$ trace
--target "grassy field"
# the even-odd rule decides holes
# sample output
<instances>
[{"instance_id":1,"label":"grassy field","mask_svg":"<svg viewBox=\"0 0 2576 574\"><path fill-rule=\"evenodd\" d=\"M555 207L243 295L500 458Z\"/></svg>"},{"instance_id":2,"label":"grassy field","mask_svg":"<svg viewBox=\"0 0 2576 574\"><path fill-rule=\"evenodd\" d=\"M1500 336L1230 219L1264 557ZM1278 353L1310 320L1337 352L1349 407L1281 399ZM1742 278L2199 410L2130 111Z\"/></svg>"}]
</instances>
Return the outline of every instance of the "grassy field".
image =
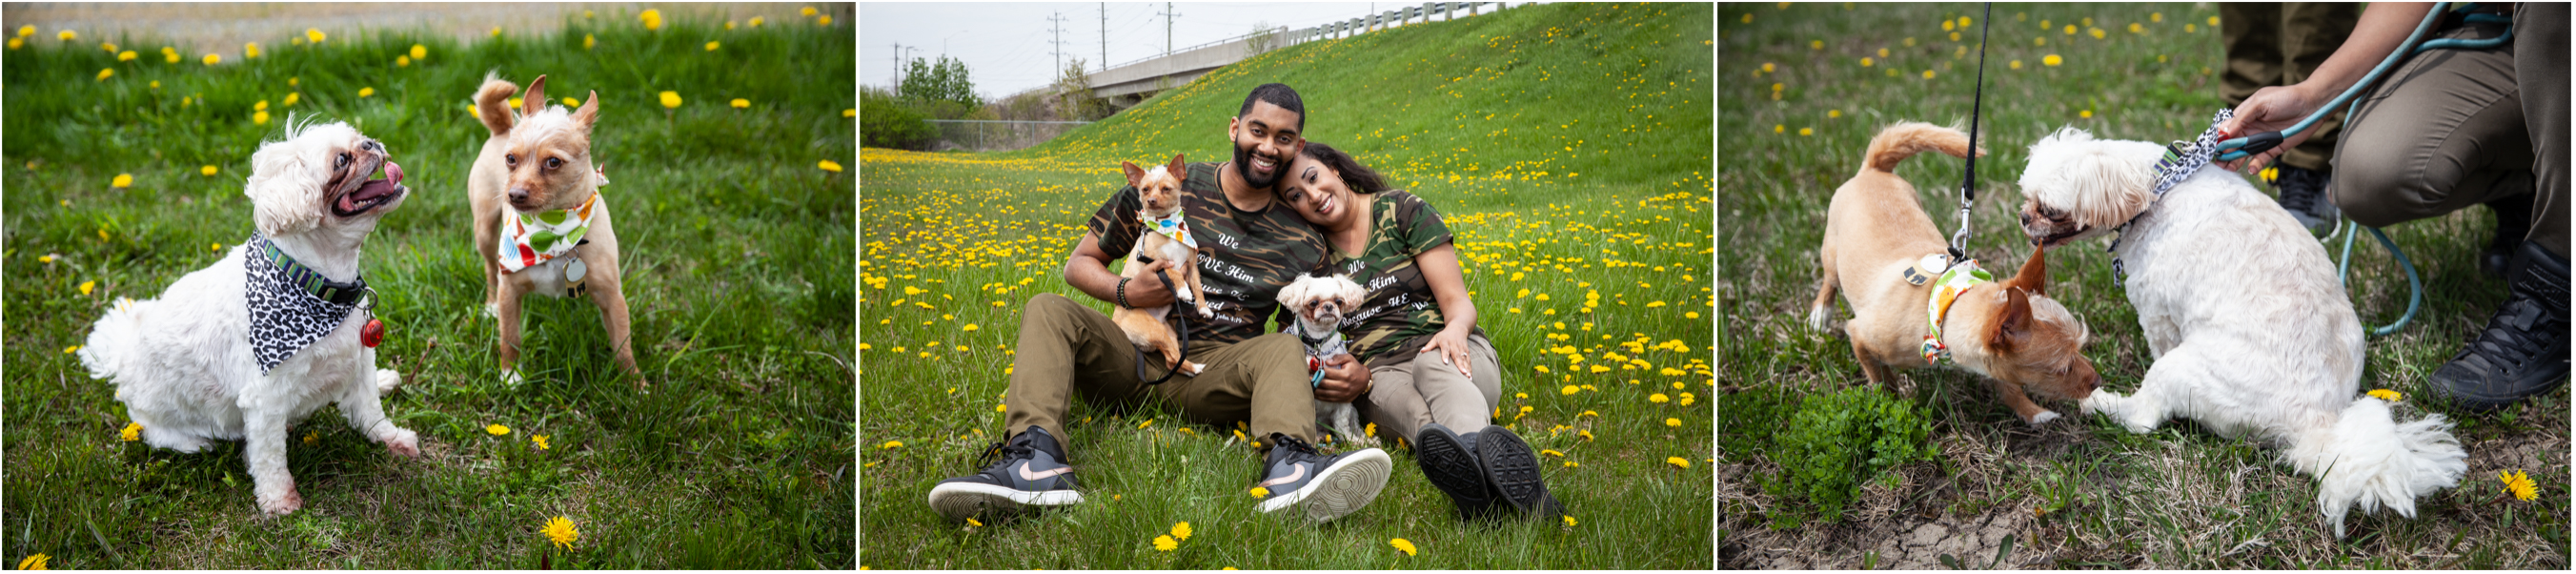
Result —
<instances>
[{"instance_id":1,"label":"grassy field","mask_svg":"<svg viewBox=\"0 0 2576 574\"><path fill-rule=\"evenodd\" d=\"M676 18L648 31L633 11L603 8L545 36L505 30L466 45L427 32L323 30L321 42L262 37L257 58L238 48L210 66L196 52L166 58L153 38L57 38L50 28L5 52L6 292L6 553L11 562L44 553L54 568L531 569L549 561L554 568L848 568L855 567L853 179L833 165L855 161L850 90L854 72L850 5L834 5L812 18L782 10L758 28ZM179 276L209 265L250 233L250 205L241 190L255 146L278 135L289 114L348 122L387 145L416 196L382 220L363 264L389 328L381 362L405 374L408 385L384 401L394 421L421 434L424 457L407 461L368 441L328 409L293 427L288 456L306 507L287 518L261 518L237 442L189 456L118 440L125 407L68 352L113 299L154 297ZM461 182L487 133L468 113L467 99L488 70L521 83L547 73L550 97L597 90L602 108L593 157L608 164L638 364L654 386L640 393L614 365L595 308L583 300L530 298L522 385L499 382L494 322L479 311L484 292ZM537 530L555 516L570 517L581 534L570 551L551 550ZM665 110L656 97L668 90L685 103Z\"/></svg>"},{"instance_id":2,"label":"grassy field","mask_svg":"<svg viewBox=\"0 0 2576 574\"><path fill-rule=\"evenodd\" d=\"M1709 341L1709 14L1707 5L1586 5L1538 6L1286 48L1227 68L1041 147L1007 154L933 154L863 149L862 394L863 566L875 568L1323 568L1708 568L1711 564ZM975 455L998 437L1019 305L1047 291L1092 301L1061 283L1060 269L1090 214L1121 184L1118 161L1225 158L1224 124L1253 86L1276 80L1298 88L1308 109L1307 137L1344 148L1441 209L1456 238L1467 281L1506 369L1500 419L1548 454L1547 480L1574 519L1485 526L1462 525L1401 448L1392 450L1398 470L1374 504L1321 528L1290 517L1259 514L1245 491L1257 478L1258 456L1223 428L1189 425L1158 404L1123 413L1076 405L1068 428L1087 502L1077 508L982 526L948 523L924 502L935 481L976 471ZM1197 534L1168 552L1150 542L1182 521ZM1396 538L1417 546L1413 555L1394 548Z\"/></svg>"},{"instance_id":3,"label":"grassy field","mask_svg":"<svg viewBox=\"0 0 2576 574\"><path fill-rule=\"evenodd\" d=\"M2474 259L2494 229L2487 210L2473 209L2387 229L2425 274L2425 308L2407 329L2370 341L2363 389L2389 388L2409 395L2400 417L2449 412L2471 457L2460 487L2419 500L2413 521L2386 512L2347 519L2353 534L2337 541L2316 512L2314 481L2277 463L2277 450L2219 437L2191 423L2171 423L2149 435L2132 435L2065 402L2048 405L2071 417L2034 432L2013 417L1977 377L1955 369L1903 372L1912 400L1932 413L1935 460L1899 467L1895 484L1868 487L1841 522L1775 530L1769 516L1799 503L1770 497L1757 484L1779 468L1762 444L1784 422L1775 416L1721 420L1721 445L1746 444L1720 453L1722 566L1811 568L1938 567L1943 553L1980 565L2047 568L2567 568L2569 396L2563 389L2484 418L2415 400L2428 376L2480 327L2505 296L2505 283L2478 274ZM1852 174L1869 136L1894 121L1964 122L1969 115L1978 29L1952 30L1959 18L1979 16L1976 4L1862 5L1761 3L1719 7L1720 156L1718 305L1723 317L1717 363L1727 413L1769 412L1788 400L1866 383L1845 340L1803 326L1818 275L1815 253L1831 191ZM2158 141L2190 138L2222 104L2215 69L2223 66L2213 6L2140 4L2028 5L1995 5L1984 101L1985 147L1970 257L2019 263L2030 253L2012 219L2021 199L2014 187L2030 144L2058 126L2075 125L2102 137ZM2086 350L2112 391L2131 392L2151 361L2138 326L2099 242L2051 253L2052 294L2090 324L2094 343ZM2407 281L2386 252L2366 239L2355 249L2350 290L2365 324L2387 325L2406 309ZM1930 153L1901 167L1946 231L1962 162ZM2537 502L2499 500L2498 471L2526 471L2541 487Z\"/></svg>"}]
</instances>

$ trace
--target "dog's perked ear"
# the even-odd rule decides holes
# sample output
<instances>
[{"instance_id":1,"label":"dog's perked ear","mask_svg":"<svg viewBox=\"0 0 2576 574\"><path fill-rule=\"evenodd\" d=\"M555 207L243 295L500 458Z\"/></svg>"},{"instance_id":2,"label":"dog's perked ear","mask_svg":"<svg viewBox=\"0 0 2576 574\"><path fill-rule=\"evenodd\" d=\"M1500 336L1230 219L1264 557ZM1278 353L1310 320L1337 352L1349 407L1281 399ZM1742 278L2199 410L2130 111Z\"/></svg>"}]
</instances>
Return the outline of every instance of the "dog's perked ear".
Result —
<instances>
[{"instance_id":1,"label":"dog's perked ear","mask_svg":"<svg viewBox=\"0 0 2576 574\"><path fill-rule=\"evenodd\" d=\"M544 109L545 103L543 92L543 87L547 76L541 75L533 80L524 93L520 113L521 117L531 117Z\"/></svg>"},{"instance_id":2,"label":"dog's perked ear","mask_svg":"<svg viewBox=\"0 0 2576 574\"><path fill-rule=\"evenodd\" d=\"M1122 161L1122 169L1130 187L1140 187L1142 178L1145 174L1144 170L1132 162L1126 162Z\"/></svg>"},{"instance_id":3,"label":"dog's perked ear","mask_svg":"<svg viewBox=\"0 0 2576 574\"><path fill-rule=\"evenodd\" d=\"M2046 295L2045 286L2047 282L2044 246L2038 246L2021 267L2015 276L2004 281L2000 285L2008 287L2017 287L2036 295Z\"/></svg>"},{"instance_id":4,"label":"dog's perked ear","mask_svg":"<svg viewBox=\"0 0 2576 574\"><path fill-rule=\"evenodd\" d=\"M252 200L254 223L261 233L269 237L279 237L307 231L319 225L327 202L324 191L324 179L306 164L295 141L290 139L263 144L254 154L252 174L247 178L244 193Z\"/></svg>"},{"instance_id":5,"label":"dog's perked ear","mask_svg":"<svg viewBox=\"0 0 2576 574\"><path fill-rule=\"evenodd\" d=\"M1184 160L1183 154L1175 154L1167 166L1168 173L1172 175L1176 180L1186 180L1188 172Z\"/></svg>"},{"instance_id":6,"label":"dog's perked ear","mask_svg":"<svg viewBox=\"0 0 2576 574\"><path fill-rule=\"evenodd\" d=\"M2029 301L2030 293L2017 286L1999 284L2005 291L2008 300L1997 317L1990 324L1986 338L1988 350L1998 353L2010 351L2029 335L2034 319Z\"/></svg>"},{"instance_id":7,"label":"dog's perked ear","mask_svg":"<svg viewBox=\"0 0 2576 574\"><path fill-rule=\"evenodd\" d=\"M574 121L582 130L586 134L590 133L598 112L598 103L596 91L589 91L588 98L571 116Z\"/></svg>"}]
</instances>

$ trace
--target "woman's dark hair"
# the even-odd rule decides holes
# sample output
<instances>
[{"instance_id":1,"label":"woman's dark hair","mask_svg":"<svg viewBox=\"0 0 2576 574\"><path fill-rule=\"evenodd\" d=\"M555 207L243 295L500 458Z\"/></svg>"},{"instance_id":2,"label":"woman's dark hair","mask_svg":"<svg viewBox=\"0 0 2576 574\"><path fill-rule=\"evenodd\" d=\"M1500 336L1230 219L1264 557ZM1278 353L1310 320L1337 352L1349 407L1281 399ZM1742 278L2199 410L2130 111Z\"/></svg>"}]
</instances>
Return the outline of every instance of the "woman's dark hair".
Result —
<instances>
[{"instance_id":1,"label":"woman's dark hair","mask_svg":"<svg viewBox=\"0 0 2576 574\"><path fill-rule=\"evenodd\" d=\"M1360 163L1350 155L1329 145L1310 140L1306 142L1299 155L1315 159L1338 172L1342 180L1357 192L1367 194L1390 190L1391 186L1384 176Z\"/></svg>"}]
</instances>

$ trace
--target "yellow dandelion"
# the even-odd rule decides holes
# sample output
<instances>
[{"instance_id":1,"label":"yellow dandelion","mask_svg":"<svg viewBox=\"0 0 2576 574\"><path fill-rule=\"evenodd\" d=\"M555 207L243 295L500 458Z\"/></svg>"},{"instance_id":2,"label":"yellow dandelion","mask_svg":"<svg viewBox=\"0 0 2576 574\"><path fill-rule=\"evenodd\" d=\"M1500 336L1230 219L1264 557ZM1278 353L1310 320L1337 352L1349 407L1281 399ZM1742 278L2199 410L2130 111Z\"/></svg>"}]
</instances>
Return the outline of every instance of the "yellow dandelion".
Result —
<instances>
[{"instance_id":1,"label":"yellow dandelion","mask_svg":"<svg viewBox=\"0 0 2576 574\"><path fill-rule=\"evenodd\" d=\"M827 26L831 25L833 18L828 15L818 17L818 25L823 26Z\"/></svg>"},{"instance_id":2,"label":"yellow dandelion","mask_svg":"<svg viewBox=\"0 0 2576 574\"><path fill-rule=\"evenodd\" d=\"M2078 33L2078 26L2071 24L2069 24L2064 26L2062 30L2065 35L2074 35Z\"/></svg>"},{"instance_id":3,"label":"yellow dandelion","mask_svg":"<svg viewBox=\"0 0 2576 574\"><path fill-rule=\"evenodd\" d=\"M77 39L77 35L73 30L65 29L58 32L57 37L63 41L71 41Z\"/></svg>"},{"instance_id":4,"label":"yellow dandelion","mask_svg":"<svg viewBox=\"0 0 2576 574\"><path fill-rule=\"evenodd\" d=\"M1578 521L1573 517L1569 515L1563 515L1562 520L1565 527L1573 527L1578 525Z\"/></svg>"},{"instance_id":5,"label":"yellow dandelion","mask_svg":"<svg viewBox=\"0 0 2576 574\"><path fill-rule=\"evenodd\" d=\"M416 44L409 49L408 56L414 60L426 59L427 54L427 50L424 45Z\"/></svg>"},{"instance_id":6,"label":"yellow dandelion","mask_svg":"<svg viewBox=\"0 0 2576 574\"><path fill-rule=\"evenodd\" d=\"M321 43L328 37L320 30L313 28L309 28L305 32L306 39L313 43Z\"/></svg>"},{"instance_id":7,"label":"yellow dandelion","mask_svg":"<svg viewBox=\"0 0 2576 574\"><path fill-rule=\"evenodd\" d=\"M24 559L18 564L17 569L22 570L50 570L47 564L51 557L48 555L39 553L30 556ZM70 34L67 30L64 34Z\"/></svg>"},{"instance_id":8,"label":"yellow dandelion","mask_svg":"<svg viewBox=\"0 0 2576 574\"><path fill-rule=\"evenodd\" d=\"M1401 538L1395 538L1390 541L1391 546L1403 552L1408 556L1413 556L1417 555L1417 548L1411 541Z\"/></svg>"},{"instance_id":9,"label":"yellow dandelion","mask_svg":"<svg viewBox=\"0 0 2576 574\"><path fill-rule=\"evenodd\" d=\"M139 440L139 433L143 428L139 423L129 422L129 425L123 428L119 434L121 441L126 442L134 442Z\"/></svg>"},{"instance_id":10,"label":"yellow dandelion","mask_svg":"<svg viewBox=\"0 0 2576 574\"><path fill-rule=\"evenodd\" d=\"M682 104L682 98L674 91L661 91L659 94L659 101L664 107L675 109Z\"/></svg>"},{"instance_id":11,"label":"yellow dandelion","mask_svg":"<svg viewBox=\"0 0 2576 574\"><path fill-rule=\"evenodd\" d=\"M567 517L558 516L551 519L546 523L541 531L542 535L560 548L570 549L572 543L578 539L579 533L574 522Z\"/></svg>"},{"instance_id":12,"label":"yellow dandelion","mask_svg":"<svg viewBox=\"0 0 2576 574\"><path fill-rule=\"evenodd\" d=\"M406 67L410 65L412 60L408 55L400 55L395 61L396 67Z\"/></svg>"},{"instance_id":13,"label":"yellow dandelion","mask_svg":"<svg viewBox=\"0 0 2576 574\"><path fill-rule=\"evenodd\" d=\"M510 434L511 430L505 426L497 424L487 425L485 429L487 433L497 436Z\"/></svg>"},{"instance_id":14,"label":"yellow dandelion","mask_svg":"<svg viewBox=\"0 0 2576 574\"><path fill-rule=\"evenodd\" d=\"M800 8L800 15L809 17L814 16L818 13L816 8L809 6Z\"/></svg>"},{"instance_id":15,"label":"yellow dandelion","mask_svg":"<svg viewBox=\"0 0 2576 574\"><path fill-rule=\"evenodd\" d=\"M997 404L994 410L996 412L1006 412L1008 406L1004 404ZM928 353L924 352L921 356L927 357Z\"/></svg>"},{"instance_id":16,"label":"yellow dandelion","mask_svg":"<svg viewBox=\"0 0 2576 574\"><path fill-rule=\"evenodd\" d=\"M1677 427L1681 426L1681 421L1677 418L1667 418L1664 423L1669 427Z\"/></svg>"},{"instance_id":17,"label":"yellow dandelion","mask_svg":"<svg viewBox=\"0 0 2576 574\"><path fill-rule=\"evenodd\" d=\"M1842 113L1837 109L1833 109L1829 111L1827 116L1829 119L1841 117Z\"/></svg>"},{"instance_id":18,"label":"yellow dandelion","mask_svg":"<svg viewBox=\"0 0 2576 574\"><path fill-rule=\"evenodd\" d=\"M1151 542L1157 551L1162 551L1167 552L1175 550L1179 543L1172 537L1168 535L1159 535Z\"/></svg>"},{"instance_id":19,"label":"yellow dandelion","mask_svg":"<svg viewBox=\"0 0 2576 574\"><path fill-rule=\"evenodd\" d=\"M658 30L662 24L662 20L661 13L655 9L649 9L639 13L639 18L644 26L649 30Z\"/></svg>"},{"instance_id":20,"label":"yellow dandelion","mask_svg":"<svg viewBox=\"0 0 2576 574\"><path fill-rule=\"evenodd\" d=\"M1250 497L1258 498L1265 498L1271 494L1267 488L1263 487L1255 487L1249 490Z\"/></svg>"},{"instance_id":21,"label":"yellow dandelion","mask_svg":"<svg viewBox=\"0 0 2576 574\"><path fill-rule=\"evenodd\" d=\"M253 116L253 123L264 125L271 117L269 113L265 111L256 111Z\"/></svg>"},{"instance_id":22,"label":"yellow dandelion","mask_svg":"<svg viewBox=\"0 0 2576 574\"><path fill-rule=\"evenodd\" d=\"M2402 399L2402 394L2396 391L2385 389L2375 389L2368 392L2368 396L2374 397L2389 402L2396 402Z\"/></svg>"},{"instance_id":23,"label":"yellow dandelion","mask_svg":"<svg viewBox=\"0 0 2576 574\"><path fill-rule=\"evenodd\" d=\"M535 435L531 437L531 442L535 444L540 450L550 450L550 439L549 435Z\"/></svg>"},{"instance_id":24,"label":"yellow dandelion","mask_svg":"<svg viewBox=\"0 0 2576 574\"><path fill-rule=\"evenodd\" d=\"M749 107L750 103L747 99L741 98L735 98L730 101L731 107L738 109L745 109Z\"/></svg>"},{"instance_id":25,"label":"yellow dandelion","mask_svg":"<svg viewBox=\"0 0 2576 574\"><path fill-rule=\"evenodd\" d=\"M219 54L208 53L202 59L203 64L210 66L218 64L221 60L221 58Z\"/></svg>"},{"instance_id":26,"label":"yellow dandelion","mask_svg":"<svg viewBox=\"0 0 2576 574\"><path fill-rule=\"evenodd\" d=\"M1575 394L1581 390L1579 386L1567 385L1560 390L1561 395L1571 395Z\"/></svg>"},{"instance_id":27,"label":"yellow dandelion","mask_svg":"<svg viewBox=\"0 0 2576 574\"><path fill-rule=\"evenodd\" d=\"M23 25L16 33L16 37L24 38L33 36L37 31L35 26L31 25Z\"/></svg>"},{"instance_id":28,"label":"yellow dandelion","mask_svg":"<svg viewBox=\"0 0 2576 574\"><path fill-rule=\"evenodd\" d=\"M2090 110L2082 110L2079 114L2079 118L2090 118L2093 116L2093 112Z\"/></svg>"},{"instance_id":29,"label":"yellow dandelion","mask_svg":"<svg viewBox=\"0 0 2576 574\"><path fill-rule=\"evenodd\" d=\"M585 34L583 42L583 47L587 50L592 49L596 43L595 36L590 34Z\"/></svg>"},{"instance_id":30,"label":"yellow dandelion","mask_svg":"<svg viewBox=\"0 0 2576 574\"><path fill-rule=\"evenodd\" d=\"M25 40L22 38L13 38L8 39L6 43L7 50L15 50L25 46Z\"/></svg>"},{"instance_id":31,"label":"yellow dandelion","mask_svg":"<svg viewBox=\"0 0 2576 574\"><path fill-rule=\"evenodd\" d=\"M1185 541L1194 533L1189 522L1184 521L1175 524L1170 531L1170 535L1177 540L1181 541Z\"/></svg>"},{"instance_id":32,"label":"yellow dandelion","mask_svg":"<svg viewBox=\"0 0 2576 574\"><path fill-rule=\"evenodd\" d=\"M2063 59L2058 54L2050 54L2045 56L2042 60L2043 65L2052 67L2061 65L2063 63Z\"/></svg>"},{"instance_id":33,"label":"yellow dandelion","mask_svg":"<svg viewBox=\"0 0 2576 574\"><path fill-rule=\"evenodd\" d=\"M1799 135L1804 136L1812 136L1813 132L1812 128L1806 127L1802 127L1799 131Z\"/></svg>"},{"instance_id":34,"label":"yellow dandelion","mask_svg":"<svg viewBox=\"0 0 2576 574\"><path fill-rule=\"evenodd\" d=\"M365 98L366 97L370 97L375 94L375 90L371 87L363 87L358 93L359 97Z\"/></svg>"},{"instance_id":35,"label":"yellow dandelion","mask_svg":"<svg viewBox=\"0 0 2576 574\"><path fill-rule=\"evenodd\" d=\"M1667 463L1680 468L1686 469L1690 467L1690 463L1687 459L1676 456L1674 457L1669 457L1666 461Z\"/></svg>"},{"instance_id":36,"label":"yellow dandelion","mask_svg":"<svg viewBox=\"0 0 2576 574\"><path fill-rule=\"evenodd\" d=\"M2021 69L2022 65L2021 61L2016 59L2009 62L2009 68L2015 70Z\"/></svg>"},{"instance_id":37,"label":"yellow dandelion","mask_svg":"<svg viewBox=\"0 0 2576 574\"><path fill-rule=\"evenodd\" d=\"M829 160L821 160L818 165L820 169L831 172L838 173L843 171L842 165Z\"/></svg>"},{"instance_id":38,"label":"yellow dandelion","mask_svg":"<svg viewBox=\"0 0 2576 574\"><path fill-rule=\"evenodd\" d=\"M2216 27L2220 25L2220 18L2217 16L2209 16L2206 21L2209 26Z\"/></svg>"},{"instance_id":39,"label":"yellow dandelion","mask_svg":"<svg viewBox=\"0 0 2576 574\"><path fill-rule=\"evenodd\" d=\"M765 21L764 17L756 16L748 20L748 25L751 27L759 27L763 25Z\"/></svg>"},{"instance_id":40,"label":"yellow dandelion","mask_svg":"<svg viewBox=\"0 0 2576 574\"><path fill-rule=\"evenodd\" d=\"M245 45L244 51L246 59L254 59L260 56L261 52L259 46L256 42L250 42Z\"/></svg>"},{"instance_id":41,"label":"yellow dandelion","mask_svg":"<svg viewBox=\"0 0 2576 574\"><path fill-rule=\"evenodd\" d=\"M117 59L119 62L133 61L138 58L138 54L130 50L119 52Z\"/></svg>"},{"instance_id":42,"label":"yellow dandelion","mask_svg":"<svg viewBox=\"0 0 2576 574\"><path fill-rule=\"evenodd\" d=\"M2528 478L2526 473L2518 471L2500 472L2500 479L2516 499L2524 501L2531 501L2536 499L2537 495L2536 484Z\"/></svg>"},{"instance_id":43,"label":"yellow dandelion","mask_svg":"<svg viewBox=\"0 0 2576 574\"><path fill-rule=\"evenodd\" d=\"M842 115L846 118L852 118L856 117L856 108L845 108L845 109Z\"/></svg>"},{"instance_id":44,"label":"yellow dandelion","mask_svg":"<svg viewBox=\"0 0 2576 574\"><path fill-rule=\"evenodd\" d=\"M971 527L980 527L984 525L981 522L971 517L967 519L967 524Z\"/></svg>"},{"instance_id":45,"label":"yellow dandelion","mask_svg":"<svg viewBox=\"0 0 2576 574\"><path fill-rule=\"evenodd\" d=\"M1923 79L1933 79L1936 75L1935 71L1926 69L1922 74Z\"/></svg>"},{"instance_id":46,"label":"yellow dandelion","mask_svg":"<svg viewBox=\"0 0 2576 574\"><path fill-rule=\"evenodd\" d=\"M300 101L300 92L288 94L280 103L284 106L292 106Z\"/></svg>"},{"instance_id":47,"label":"yellow dandelion","mask_svg":"<svg viewBox=\"0 0 2576 574\"><path fill-rule=\"evenodd\" d=\"M1666 395L1662 393L1655 393L1650 396L1648 400L1651 402L1660 404L1668 402L1671 399Z\"/></svg>"},{"instance_id":48,"label":"yellow dandelion","mask_svg":"<svg viewBox=\"0 0 2576 574\"><path fill-rule=\"evenodd\" d=\"M104 68L97 73L96 80L99 81L103 81L113 76L115 71L111 68Z\"/></svg>"}]
</instances>

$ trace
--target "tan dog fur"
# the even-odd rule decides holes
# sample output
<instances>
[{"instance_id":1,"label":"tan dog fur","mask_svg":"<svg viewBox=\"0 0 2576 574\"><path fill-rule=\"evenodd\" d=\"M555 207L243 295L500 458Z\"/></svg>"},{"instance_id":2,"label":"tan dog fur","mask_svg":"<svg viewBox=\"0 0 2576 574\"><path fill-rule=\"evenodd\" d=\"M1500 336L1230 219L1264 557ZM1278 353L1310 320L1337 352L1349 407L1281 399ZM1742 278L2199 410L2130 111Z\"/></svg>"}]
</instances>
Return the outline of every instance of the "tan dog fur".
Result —
<instances>
[{"instance_id":1,"label":"tan dog fur","mask_svg":"<svg viewBox=\"0 0 2576 574\"><path fill-rule=\"evenodd\" d=\"M1171 261L1171 267L1160 272L1176 287L1174 295L1178 300L1193 302L1202 318L1213 316L1203 290L1195 251L1167 236L1147 228L1142 234L1120 274L1127 280L1159 281L1153 278L1139 276L1148 264L1140 261L1139 256ZM1180 345L1173 330L1165 322L1169 308L1138 309L1120 306L1113 311L1112 318L1136 345L1153 349L1164 356L1167 368L1193 377L1205 368L1199 363L1181 361ZM1188 172L1181 155L1176 154L1167 165L1145 170L1131 162L1122 162L1122 168L1129 182L1136 190L1145 215L1159 219L1181 210L1182 181Z\"/></svg>"},{"instance_id":2,"label":"tan dog fur","mask_svg":"<svg viewBox=\"0 0 2576 574\"><path fill-rule=\"evenodd\" d=\"M523 107L514 114L506 102L517 86L505 80L488 78L475 95L478 116L492 134L474 163L468 181L468 199L474 222L476 247L483 258L487 290L486 309L498 318L501 333L500 358L512 378L521 352L521 299L540 287L536 275L554 268L531 267L517 272L505 272L498 261L503 206L528 213L577 207L597 193L599 182L589 155L592 129L599 111L596 92L565 120L559 108L550 110L543 92L545 77L541 75L526 88ZM567 253L585 266L583 285L600 311L619 366L629 373L638 373L632 349L629 310L622 292L618 241L606 203L596 206L584 243ZM525 193L514 201L513 190Z\"/></svg>"},{"instance_id":3,"label":"tan dog fur","mask_svg":"<svg viewBox=\"0 0 2576 574\"><path fill-rule=\"evenodd\" d=\"M1928 149L1963 158L1969 152L1967 138L1954 129L1909 122L1889 126L1869 143L1864 169L1837 190L1829 209L1824 241L1819 250L1823 280L1809 316L1810 325L1824 330L1838 286L1854 313L1843 329L1870 382L1893 385L1892 368L1931 367L1919 352L1928 330L1926 310L1932 284L1910 285L1902 273L1924 256L1947 252L1947 242L1918 202L1914 186L1891 172L1901 160ZM2044 252L2036 249L2014 277L1971 287L1956 298L1943 325L1943 339L1955 362L1990 379L1998 395L2024 421L2035 426L2059 416L2033 403L2025 391L2066 399L2084 399L2099 385L2099 375L2079 351L2087 337L2085 326L2045 293L2046 269Z\"/></svg>"}]
</instances>

